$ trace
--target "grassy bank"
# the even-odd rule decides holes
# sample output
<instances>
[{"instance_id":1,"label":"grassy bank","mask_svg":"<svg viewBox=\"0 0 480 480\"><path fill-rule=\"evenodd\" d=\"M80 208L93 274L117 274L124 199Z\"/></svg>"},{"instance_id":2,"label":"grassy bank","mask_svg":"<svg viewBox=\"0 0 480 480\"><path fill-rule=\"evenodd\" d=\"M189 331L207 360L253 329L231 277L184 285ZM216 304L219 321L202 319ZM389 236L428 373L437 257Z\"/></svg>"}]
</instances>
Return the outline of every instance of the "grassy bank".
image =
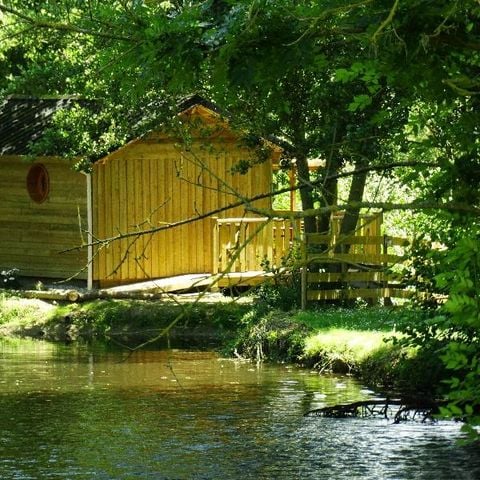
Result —
<instances>
[{"instance_id":1,"label":"grassy bank","mask_svg":"<svg viewBox=\"0 0 480 480\"><path fill-rule=\"evenodd\" d=\"M320 371L353 374L368 385L385 390L420 396L432 394L443 375L437 355L433 352L420 352L411 347L399 345L401 327L417 322L421 313L406 309L376 308L332 308L305 312L299 311L285 312L255 304L224 303L220 302L186 304L158 301L110 300L98 300L81 304L52 304L37 300L23 299L0 292L0 336L24 336L57 341L67 341L101 339L133 347L160 336L158 345L164 345L169 341L172 345L222 349L223 353L254 359L298 363ZM169 335L162 335L167 330Z\"/></svg>"},{"instance_id":2,"label":"grassy bank","mask_svg":"<svg viewBox=\"0 0 480 480\"><path fill-rule=\"evenodd\" d=\"M288 312L270 311L261 315L255 315L252 311L243 318L244 326L238 338L235 347L239 353L249 357L260 358L299 363L324 372L335 372L355 375L368 385L382 390L414 396L430 396L434 394L444 375L442 364L436 352L420 351L414 348L402 345L402 328L420 321L423 314L418 311L406 309L378 308L331 308L302 312Z\"/></svg>"},{"instance_id":3,"label":"grassy bank","mask_svg":"<svg viewBox=\"0 0 480 480\"><path fill-rule=\"evenodd\" d=\"M230 343L235 337L242 317L250 307L243 304L218 302L214 303L180 304L168 301L114 300L96 300L79 304L61 304L32 299L25 299L0 292L0 336L31 337L54 341L89 341L95 339L110 341L134 347L159 336L159 344L170 342L180 345L195 345L205 347L217 347Z\"/></svg>"}]
</instances>

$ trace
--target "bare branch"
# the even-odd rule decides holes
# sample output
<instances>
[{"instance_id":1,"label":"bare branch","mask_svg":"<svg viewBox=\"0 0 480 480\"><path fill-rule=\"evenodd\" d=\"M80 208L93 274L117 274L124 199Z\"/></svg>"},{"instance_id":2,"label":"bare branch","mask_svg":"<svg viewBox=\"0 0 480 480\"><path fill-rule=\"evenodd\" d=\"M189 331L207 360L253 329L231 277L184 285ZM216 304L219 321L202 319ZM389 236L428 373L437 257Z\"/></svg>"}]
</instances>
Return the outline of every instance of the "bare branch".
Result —
<instances>
[{"instance_id":1,"label":"bare branch","mask_svg":"<svg viewBox=\"0 0 480 480\"><path fill-rule=\"evenodd\" d=\"M236 207L244 206L247 211L256 212L269 217L275 216L281 218L281 215L272 215L271 211L258 210L250 206L253 202L285 193L306 188L311 185L302 184L294 187L287 187L271 192L264 193L245 199L241 199L224 206L209 211L199 215L145 230L132 232L121 232L117 235L104 239L95 240L91 244L78 246L64 250L62 253L79 250L87 246L95 246L109 244L116 241L137 236L140 232L143 235L147 235L193 223L224 212ZM421 162L413 162L397 162L381 165L361 167L353 171L340 173L326 177L328 179L342 178L352 176L368 171L385 171L401 167L413 167L417 166L440 167L437 163ZM293 212L285 216L285 218L302 218L312 215L316 215L327 212L340 210L347 207L331 206L323 207L325 210L320 209L316 210L317 214L309 209L310 215L304 215L305 212ZM320 185L324 182L325 178L321 178L310 183L315 186ZM366 202L365 206L360 206L360 208L382 208ZM473 207L473 210L467 210L474 213L478 210ZM349 208L356 208L352 203ZM396 209L408 209L408 207L402 208ZM433 206L428 209L436 208Z\"/></svg>"},{"instance_id":2,"label":"bare branch","mask_svg":"<svg viewBox=\"0 0 480 480\"><path fill-rule=\"evenodd\" d=\"M382 22L378 28L374 33L372 37L372 41L375 43L377 39L377 38L386 27L392 22L399 4L399 0L395 0L395 1L386 19Z\"/></svg>"}]
</instances>

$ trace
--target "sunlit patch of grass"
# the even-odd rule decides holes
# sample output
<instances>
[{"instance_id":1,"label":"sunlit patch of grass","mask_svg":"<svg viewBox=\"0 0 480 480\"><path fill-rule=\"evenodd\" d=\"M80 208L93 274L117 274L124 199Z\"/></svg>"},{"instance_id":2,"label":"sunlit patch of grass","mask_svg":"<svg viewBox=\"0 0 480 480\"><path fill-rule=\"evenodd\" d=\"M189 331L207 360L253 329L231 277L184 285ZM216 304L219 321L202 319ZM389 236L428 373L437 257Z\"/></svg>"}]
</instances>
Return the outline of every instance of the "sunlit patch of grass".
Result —
<instances>
[{"instance_id":1,"label":"sunlit patch of grass","mask_svg":"<svg viewBox=\"0 0 480 480\"><path fill-rule=\"evenodd\" d=\"M10 295L0 294L0 325L13 324L21 326L41 323L47 321L55 310L55 306L43 301L34 299L28 299L9 296Z\"/></svg>"},{"instance_id":2,"label":"sunlit patch of grass","mask_svg":"<svg viewBox=\"0 0 480 480\"><path fill-rule=\"evenodd\" d=\"M321 370L342 370L346 369L350 371L358 368L363 361L374 352L385 347L385 339L391 334L375 331L368 331L354 330L342 328L332 328L323 330L307 337L305 341L304 354L304 359L310 363L316 363Z\"/></svg>"}]
</instances>

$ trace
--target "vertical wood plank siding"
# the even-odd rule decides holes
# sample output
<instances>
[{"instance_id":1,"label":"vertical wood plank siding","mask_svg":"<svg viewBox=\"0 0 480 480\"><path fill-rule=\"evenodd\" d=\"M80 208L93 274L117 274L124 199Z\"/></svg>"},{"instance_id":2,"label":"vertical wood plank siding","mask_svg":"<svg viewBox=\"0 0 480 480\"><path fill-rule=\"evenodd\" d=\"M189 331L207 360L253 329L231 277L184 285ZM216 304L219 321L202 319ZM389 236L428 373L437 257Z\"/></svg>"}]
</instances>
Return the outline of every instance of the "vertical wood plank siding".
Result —
<instances>
[{"instance_id":1,"label":"vertical wood plank siding","mask_svg":"<svg viewBox=\"0 0 480 480\"><path fill-rule=\"evenodd\" d=\"M32 162L18 156L3 156L0 161L0 269L19 268L20 275L53 278L67 278L77 273L87 265L87 249L66 253L59 253L65 250L82 244L78 217L80 213L82 227L87 230L87 221L86 178L83 174L72 171L71 166L66 160L53 158L38 158L35 163L42 163L48 171L50 187L48 198L42 203L38 204L31 200L26 187L26 177ZM87 275L86 271L76 277L85 280ZM83 233L85 241L88 236Z\"/></svg>"},{"instance_id":2,"label":"vertical wood plank siding","mask_svg":"<svg viewBox=\"0 0 480 480\"><path fill-rule=\"evenodd\" d=\"M93 174L95 233L101 239L110 238L122 233L133 233L194 217L238 201L238 195L244 197L271 192L271 162L256 165L246 174L232 173L232 167L241 160L250 159L251 153L232 142L217 142L206 149L201 142L195 142L188 151L182 152L174 142L152 136L142 141L138 140L94 164ZM188 273L213 272L213 223L211 217L190 224L142 236L115 241L97 250L94 273L95 278L102 286ZM220 218L245 216L244 207L238 207L216 214ZM270 208L270 198L256 202L258 208Z\"/></svg>"}]
</instances>

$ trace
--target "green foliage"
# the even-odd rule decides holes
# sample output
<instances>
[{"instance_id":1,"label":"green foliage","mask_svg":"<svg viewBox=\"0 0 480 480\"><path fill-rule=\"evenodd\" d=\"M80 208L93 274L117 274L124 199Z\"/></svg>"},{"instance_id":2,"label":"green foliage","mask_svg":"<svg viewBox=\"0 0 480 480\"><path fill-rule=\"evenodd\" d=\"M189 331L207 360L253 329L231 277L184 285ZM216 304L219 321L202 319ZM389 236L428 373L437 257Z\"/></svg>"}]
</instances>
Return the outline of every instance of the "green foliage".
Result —
<instances>
[{"instance_id":1,"label":"green foliage","mask_svg":"<svg viewBox=\"0 0 480 480\"><path fill-rule=\"evenodd\" d=\"M418 348L423 356L435 358L432 367L436 366L437 378L445 379L445 387L443 393L450 403L440 411L442 416L466 420L463 428L471 439L478 439L477 428L480 424L479 410L480 406L480 369L478 363L480 352L480 339L478 334L480 327L480 250L479 235L474 233L477 228L472 224L472 234L458 241L452 248L443 251L437 266L438 272L435 278L437 288L448 294L448 299L434 316L427 317L424 321L404 328L403 332L407 335L403 342ZM438 358L443 363L438 366Z\"/></svg>"},{"instance_id":2,"label":"green foliage","mask_svg":"<svg viewBox=\"0 0 480 480\"><path fill-rule=\"evenodd\" d=\"M424 238L416 238L410 246L407 252L407 259L405 262L405 267L402 272L403 280L408 286L413 287L418 294L415 300L417 304L424 308L436 308L441 295L446 294L446 289L441 287L434 279L439 274L441 267L440 265L443 252L437 248L433 247L432 242Z\"/></svg>"},{"instance_id":3,"label":"green foliage","mask_svg":"<svg viewBox=\"0 0 480 480\"><path fill-rule=\"evenodd\" d=\"M281 258L280 265L276 266L271 263L267 258L264 258L261 265L265 272L273 275L271 280L263 283L252 291L256 298L256 307L258 311L263 312L273 309L278 309L286 312L298 308L301 302L301 276L298 263L300 253L296 248L291 248L287 256Z\"/></svg>"},{"instance_id":4,"label":"green foliage","mask_svg":"<svg viewBox=\"0 0 480 480\"><path fill-rule=\"evenodd\" d=\"M298 362L303 355L305 338L309 330L305 325L293 319L291 315L281 311L273 310L263 314L253 309L242 318L242 323L243 327L240 334L232 348L237 354L260 361L265 359L277 361L283 361Z\"/></svg>"},{"instance_id":5,"label":"green foliage","mask_svg":"<svg viewBox=\"0 0 480 480\"><path fill-rule=\"evenodd\" d=\"M480 239L478 235L460 240L456 247L447 253L445 260L445 271L437 277L438 284L449 289L449 299L442 308L446 315L442 326L449 331L448 342L442 352L442 358L446 367L453 375L448 382L449 389L448 396L450 402L448 406L442 413L448 417L463 418L467 422L463 429L473 438L478 438L478 430L475 428L480 426L480 340L479 336L480 326Z\"/></svg>"}]
</instances>

